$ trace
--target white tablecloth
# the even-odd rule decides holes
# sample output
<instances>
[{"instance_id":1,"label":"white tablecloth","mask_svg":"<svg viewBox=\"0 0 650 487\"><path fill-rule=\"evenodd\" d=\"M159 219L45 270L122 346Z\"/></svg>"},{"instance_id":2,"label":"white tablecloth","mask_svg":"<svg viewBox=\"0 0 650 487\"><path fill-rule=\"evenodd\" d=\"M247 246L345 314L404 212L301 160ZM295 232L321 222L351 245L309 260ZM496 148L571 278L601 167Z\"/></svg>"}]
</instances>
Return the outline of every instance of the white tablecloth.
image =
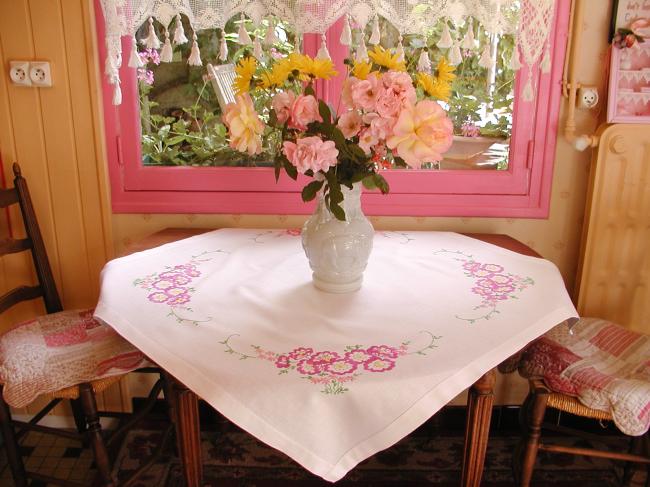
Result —
<instances>
[{"instance_id":1,"label":"white tablecloth","mask_svg":"<svg viewBox=\"0 0 650 487\"><path fill-rule=\"evenodd\" d=\"M546 260L524 256L459 234L435 232L377 232L361 291L342 295L322 293L311 284L311 274L297 231L225 229L204 234L109 262L102 273L101 297L95 314L237 425L329 481L337 481L362 460L403 438L479 377L556 324L577 315L556 266Z\"/></svg>"}]
</instances>

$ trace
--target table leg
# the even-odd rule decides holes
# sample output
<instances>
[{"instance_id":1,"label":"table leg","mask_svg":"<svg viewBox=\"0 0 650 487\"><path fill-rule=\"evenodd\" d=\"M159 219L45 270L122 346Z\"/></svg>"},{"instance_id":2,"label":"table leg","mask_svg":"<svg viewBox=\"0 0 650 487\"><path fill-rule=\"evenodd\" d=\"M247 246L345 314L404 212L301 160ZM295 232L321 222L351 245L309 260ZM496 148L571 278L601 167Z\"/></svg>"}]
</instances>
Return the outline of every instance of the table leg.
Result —
<instances>
[{"instance_id":1,"label":"table leg","mask_svg":"<svg viewBox=\"0 0 650 487\"><path fill-rule=\"evenodd\" d=\"M469 389L465 435L464 453L461 482L461 487L476 487L480 486L488 440L493 402L493 390L496 380L496 371L492 369L476 381Z\"/></svg>"},{"instance_id":2,"label":"table leg","mask_svg":"<svg viewBox=\"0 0 650 487\"><path fill-rule=\"evenodd\" d=\"M203 477L201 453L200 427L198 405L198 398L194 392L168 374L165 374L167 383L166 392L170 397L167 398L175 427L178 451L183 467L184 482L187 487L198 487L202 485Z\"/></svg>"}]
</instances>

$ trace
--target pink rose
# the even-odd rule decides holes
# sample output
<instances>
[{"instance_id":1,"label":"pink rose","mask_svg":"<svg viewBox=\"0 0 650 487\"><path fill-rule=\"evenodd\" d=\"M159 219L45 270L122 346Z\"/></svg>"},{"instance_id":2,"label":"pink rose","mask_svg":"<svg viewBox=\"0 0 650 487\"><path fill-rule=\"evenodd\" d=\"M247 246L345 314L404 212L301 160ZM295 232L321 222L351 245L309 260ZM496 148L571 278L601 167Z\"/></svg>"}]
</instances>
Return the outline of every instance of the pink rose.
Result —
<instances>
[{"instance_id":1,"label":"pink rose","mask_svg":"<svg viewBox=\"0 0 650 487\"><path fill-rule=\"evenodd\" d=\"M382 88L380 81L376 76L370 76L365 80L359 80L350 86L352 100L354 107L366 110L374 110Z\"/></svg>"},{"instance_id":2,"label":"pink rose","mask_svg":"<svg viewBox=\"0 0 650 487\"><path fill-rule=\"evenodd\" d=\"M343 83L341 96L341 100L345 108L351 109L355 107L352 99L352 89L354 85L360 81L354 77L350 77L345 79Z\"/></svg>"},{"instance_id":3,"label":"pink rose","mask_svg":"<svg viewBox=\"0 0 650 487\"><path fill-rule=\"evenodd\" d=\"M403 101L401 97L391 90L383 90L376 103L376 110L382 117L389 118L396 118L398 117L403 106Z\"/></svg>"},{"instance_id":4,"label":"pink rose","mask_svg":"<svg viewBox=\"0 0 650 487\"><path fill-rule=\"evenodd\" d=\"M379 141L375 136L370 129L365 129L360 133L359 138L359 145L366 154L370 154L372 146L376 145Z\"/></svg>"},{"instance_id":5,"label":"pink rose","mask_svg":"<svg viewBox=\"0 0 650 487\"><path fill-rule=\"evenodd\" d=\"M275 95L272 100L272 107L275 111L278 122L282 124L286 122L290 115L291 106L294 102L296 97L294 93L290 91L286 92L281 92Z\"/></svg>"},{"instance_id":6,"label":"pink rose","mask_svg":"<svg viewBox=\"0 0 650 487\"><path fill-rule=\"evenodd\" d=\"M317 121L323 122L318 110L318 103L315 97L311 95L299 95L293 102L291 106L290 112L289 127L303 131L307 130L307 125L312 122Z\"/></svg>"},{"instance_id":7,"label":"pink rose","mask_svg":"<svg viewBox=\"0 0 650 487\"><path fill-rule=\"evenodd\" d=\"M381 140L387 139L392 133L393 127L397 119L393 118L379 117L380 116L373 118L370 124L370 129L375 137Z\"/></svg>"},{"instance_id":8,"label":"pink rose","mask_svg":"<svg viewBox=\"0 0 650 487\"><path fill-rule=\"evenodd\" d=\"M346 138L349 139L357 135L361 127L362 123L362 119L356 110L352 110L347 112L340 116L337 125L338 127Z\"/></svg>"},{"instance_id":9,"label":"pink rose","mask_svg":"<svg viewBox=\"0 0 650 487\"><path fill-rule=\"evenodd\" d=\"M283 151L288 160L297 168L299 172L304 174L306 171L311 169L314 173L321 171L325 172L332 166L337 165L337 160L338 152L333 141L322 141L318 136L312 136L298 139L296 144L287 140L283 144Z\"/></svg>"},{"instance_id":10,"label":"pink rose","mask_svg":"<svg viewBox=\"0 0 650 487\"><path fill-rule=\"evenodd\" d=\"M397 152L410 167L419 169L422 163L442 160L442 154L448 150L453 140L453 125L447 116L444 110L437 102L430 100L423 100L414 105L409 104L402 110L393 130L393 135L387 139L387 146Z\"/></svg>"},{"instance_id":11,"label":"pink rose","mask_svg":"<svg viewBox=\"0 0 650 487\"><path fill-rule=\"evenodd\" d=\"M382 77L382 83L386 90L391 92L394 94L404 102L416 103L417 97L415 89L410 75L406 72L388 71Z\"/></svg>"}]
</instances>

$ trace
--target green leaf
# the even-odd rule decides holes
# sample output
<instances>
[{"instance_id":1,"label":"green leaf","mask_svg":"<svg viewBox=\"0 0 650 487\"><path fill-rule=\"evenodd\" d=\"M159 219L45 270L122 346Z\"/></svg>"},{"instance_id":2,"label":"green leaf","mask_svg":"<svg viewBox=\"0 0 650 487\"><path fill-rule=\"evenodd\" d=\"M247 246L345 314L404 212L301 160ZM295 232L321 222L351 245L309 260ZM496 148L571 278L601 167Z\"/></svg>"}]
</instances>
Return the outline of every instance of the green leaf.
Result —
<instances>
[{"instance_id":1,"label":"green leaf","mask_svg":"<svg viewBox=\"0 0 650 487\"><path fill-rule=\"evenodd\" d=\"M346 221L346 218L344 210L342 209L338 203L334 204L335 203L330 203L330 210L335 217L339 220L342 221Z\"/></svg>"},{"instance_id":2,"label":"green leaf","mask_svg":"<svg viewBox=\"0 0 650 487\"><path fill-rule=\"evenodd\" d=\"M298 172L296 167L292 164L290 162L286 157L282 156L282 161L284 168L287 173L288 176L294 180L298 179L297 178Z\"/></svg>"},{"instance_id":3,"label":"green leaf","mask_svg":"<svg viewBox=\"0 0 650 487\"><path fill-rule=\"evenodd\" d=\"M301 193L302 199L305 202L311 201L315 198L318 191L323 187L324 181L312 181L303 188Z\"/></svg>"},{"instance_id":4,"label":"green leaf","mask_svg":"<svg viewBox=\"0 0 650 487\"><path fill-rule=\"evenodd\" d=\"M383 194L387 194L389 191L389 187L388 183L385 179L381 174L375 173L373 177L375 184L380 190Z\"/></svg>"},{"instance_id":5,"label":"green leaf","mask_svg":"<svg viewBox=\"0 0 650 487\"><path fill-rule=\"evenodd\" d=\"M305 87L304 92L305 95L310 95L315 96L315 91L314 91L312 83L310 83Z\"/></svg>"},{"instance_id":6,"label":"green leaf","mask_svg":"<svg viewBox=\"0 0 650 487\"><path fill-rule=\"evenodd\" d=\"M374 181L374 175L370 175L366 176L362 181L363 186L368 190L372 190L377 189L377 187Z\"/></svg>"},{"instance_id":7,"label":"green leaf","mask_svg":"<svg viewBox=\"0 0 650 487\"><path fill-rule=\"evenodd\" d=\"M187 138L183 135L179 135L177 136L171 137L166 141L168 145L175 145L185 141L186 139Z\"/></svg>"},{"instance_id":8,"label":"green leaf","mask_svg":"<svg viewBox=\"0 0 650 487\"><path fill-rule=\"evenodd\" d=\"M324 123L329 124L331 123L331 112L329 108L326 103L322 100L319 100L318 105L318 107L319 113Z\"/></svg>"}]
</instances>

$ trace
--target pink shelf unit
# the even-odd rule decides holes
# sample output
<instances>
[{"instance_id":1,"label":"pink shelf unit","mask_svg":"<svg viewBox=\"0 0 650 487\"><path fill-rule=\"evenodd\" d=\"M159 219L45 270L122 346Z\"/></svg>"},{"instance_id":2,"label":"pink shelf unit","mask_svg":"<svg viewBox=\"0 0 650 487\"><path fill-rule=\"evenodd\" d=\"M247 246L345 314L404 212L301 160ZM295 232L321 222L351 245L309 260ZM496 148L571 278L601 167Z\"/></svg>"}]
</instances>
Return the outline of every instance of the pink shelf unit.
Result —
<instances>
[{"instance_id":1,"label":"pink shelf unit","mask_svg":"<svg viewBox=\"0 0 650 487\"><path fill-rule=\"evenodd\" d=\"M609 90L608 95L608 104L607 123L650 123L650 39L644 43L637 43L633 48L620 49L612 47Z\"/></svg>"}]
</instances>

